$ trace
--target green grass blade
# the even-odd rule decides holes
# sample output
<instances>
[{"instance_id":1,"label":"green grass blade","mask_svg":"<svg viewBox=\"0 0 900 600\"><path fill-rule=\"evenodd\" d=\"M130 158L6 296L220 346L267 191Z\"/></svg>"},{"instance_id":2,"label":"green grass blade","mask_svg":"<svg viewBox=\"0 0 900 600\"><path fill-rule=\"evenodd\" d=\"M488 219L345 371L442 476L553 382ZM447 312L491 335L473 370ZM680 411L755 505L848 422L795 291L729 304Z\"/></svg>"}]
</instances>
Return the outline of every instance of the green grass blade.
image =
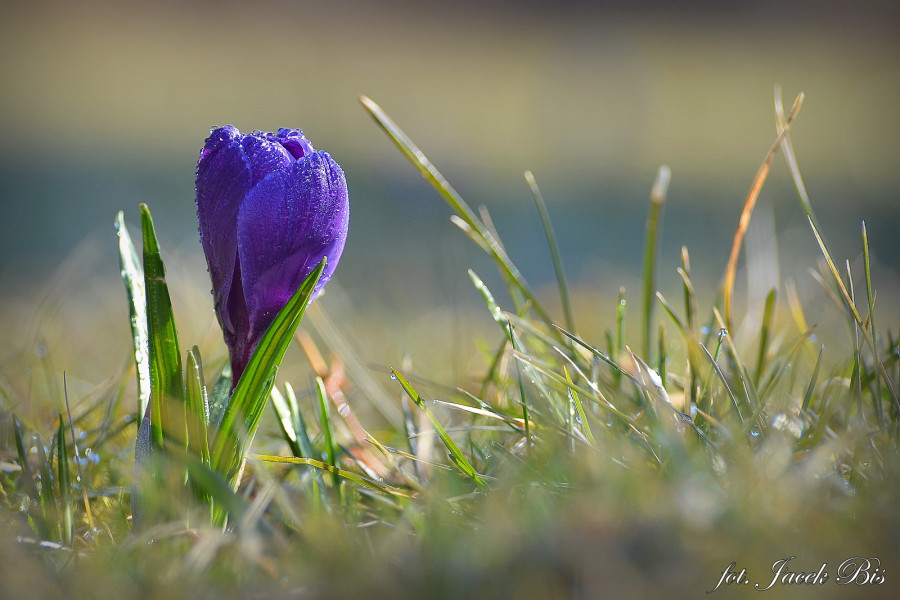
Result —
<instances>
[{"instance_id":1,"label":"green grass blade","mask_svg":"<svg viewBox=\"0 0 900 600\"><path fill-rule=\"evenodd\" d=\"M37 504L41 505L41 496L35 483L34 476L28 461L24 440L21 429L21 425L16 415L12 415L15 442L21 470L20 478L22 487L27 495ZM42 514L31 515L34 529L39 538L47 540L50 536L50 530L47 522Z\"/></svg>"},{"instance_id":2,"label":"green grass blade","mask_svg":"<svg viewBox=\"0 0 900 600\"><path fill-rule=\"evenodd\" d=\"M530 420L524 382L522 375L522 370L517 361L516 370L520 399L520 403L522 411L525 431L526 447L530 449L532 441L531 439ZM521 354L522 352L515 335L511 323L507 322L508 335L514 351ZM568 415L568 409L565 414Z\"/></svg>"},{"instance_id":3,"label":"green grass blade","mask_svg":"<svg viewBox=\"0 0 900 600\"><path fill-rule=\"evenodd\" d=\"M288 402L276 386L271 389L271 402L283 434L294 456L302 456L298 442L296 430L294 426L294 420Z\"/></svg>"},{"instance_id":4,"label":"green grass blade","mask_svg":"<svg viewBox=\"0 0 900 600\"><path fill-rule=\"evenodd\" d=\"M873 335L864 327L864 322L839 273L826 246L818 227L811 217L807 218L831 273L838 287L845 304L859 327L864 338L872 350L876 366L889 390L896 410L900 411L900 396L897 385L886 370L882 361L878 354Z\"/></svg>"},{"instance_id":5,"label":"green grass blade","mask_svg":"<svg viewBox=\"0 0 900 600\"><path fill-rule=\"evenodd\" d=\"M497 264L502 274L514 282L521 292L531 303L535 311L548 325L552 325L552 319L540 303L518 269L512 262L499 242L458 193L417 146L375 102L365 96L360 96L360 100L365 108L403 153L418 169L422 175L438 192L465 225L472 230L472 234L484 242L476 241L492 258Z\"/></svg>"},{"instance_id":6,"label":"green grass blade","mask_svg":"<svg viewBox=\"0 0 900 600\"><path fill-rule=\"evenodd\" d=\"M657 254L657 247L659 236L661 215L671 177L671 172L668 166L662 165L659 169L651 191L650 200L650 208L647 219L642 274L642 309L641 332L642 354L647 361L650 357L651 343L652 316L654 305L653 297L655 292L655 277Z\"/></svg>"},{"instance_id":7,"label":"green grass blade","mask_svg":"<svg viewBox=\"0 0 900 600\"><path fill-rule=\"evenodd\" d=\"M768 340L774 314L776 294L776 290L774 288L769 291L766 299L762 318L760 336L759 349L757 359L757 367L754 379L755 386L759 387L761 377L766 365L766 358L768 346Z\"/></svg>"},{"instance_id":8,"label":"green grass blade","mask_svg":"<svg viewBox=\"0 0 900 600\"><path fill-rule=\"evenodd\" d=\"M819 351L818 356L802 405L802 410L805 411L809 409L815 390L817 383L819 372L822 364L822 360L824 352L824 345L821 345Z\"/></svg>"},{"instance_id":9,"label":"green grass blade","mask_svg":"<svg viewBox=\"0 0 900 600\"><path fill-rule=\"evenodd\" d=\"M56 436L57 446L57 458L59 493L59 504L62 515L62 540L67 546L72 544L74 529L74 520L73 505L71 495L71 477L69 467L69 459L68 450L65 438L65 421L61 412Z\"/></svg>"},{"instance_id":10,"label":"green grass blade","mask_svg":"<svg viewBox=\"0 0 900 600\"><path fill-rule=\"evenodd\" d=\"M392 375L399 383L411 400L424 412L446 447L449 452L450 459L462 473L469 477L480 487L485 486L485 482L470 463L428 407L426 403L406 379L396 370L392 369Z\"/></svg>"},{"instance_id":11,"label":"green grass blade","mask_svg":"<svg viewBox=\"0 0 900 600\"><path fill-rule=\"evenodd\" d=\"M286 396L293 420L293 427L296 433L298 445L303 456L311 457L315 456L315 450L309 437L307 425L302 413L299 408L299 404L294 389L289 383L285 383L285 390Z\"/></svg>"},{"instance_id":12,"label":"green grass blade","mask_svg":"<svg viewBox=\"0 0 900 600\"><path fill-rule=\"evenodd\" d=\"M21 474L22 486L26 494L36 502L40 501L38 489L35 484L34 477L27 459L27 454L21 429L21 425L16 415L12 415L14 434L16 447L21 469Z\"/></svg>"},{"instance_id":13,"label":"green grass blade","mask_svg":"<svg viewBox=\"0 0 900 600\"><path fill-rule=\"evenodd\" d=\"M531 171L525 171L525 178L531 190L544 229L552 259L559 289L566 327L569 331L575 331L574 318L571 303L569 289L555 233L545 201L534 176Z\"/></svg>"},{"instance_id":14,"label":"green grass blade","mask_svg":"<svg viewBox=\"0 0 900 600\"><path fill-rule=\"evenodd\" d=\"M564 367L564 374L569 386L567 392L569 396L574 403L577 410L583 433L591 446L595 446L596 442L594 437L583 406L578 393L573 389L574 385L567 369Z\"/></svg>"},{"instance_id":15,"label":"green grass blade","mask_svg":"<svg viewBox=\"0 0 900 600\"><path fill-rule=\"evenodd\" d=\"M212 448L211 462L215 470L223 475L230 485L235 485L240 466L255 435L258 424L274 383L279 365L310 300L327 261L324 257L317 267L310 274L276 317L260 341L234 391L224 414Z\"/></svg>"},{"instance_id":16,"label":"green grass blade","mask_svg":"<svg viewBox=\"0 0 900 600\"><path fill-rule=\"evenodd\" d=\"M862 235L865 279L866 283L867 300L869 311L867 321L874 340L877 342L877 332L874 319L874 314L875 294L873 293L870 266L869 247L865 222L863 221L861 226L862 230ZM882 401L881 396L882 391L881 384L881 372L876 367L875 372L875 387L874 400L877 417L880 427L884 427L884 418ZM872 352L877 353L877 344Z\"/></svg>"},{"instance_id":17,"label":"green grass blade","mask_svg":"<svg viewBox=\"0 0 900 600\"><path fill-rule=\"evenodd\" d=\"M818 221L813 210L798 164L789 133L785 133L781 140L781 146L785 160L795 185L804 213L818 226ZM775 85L774 93L776 120L776 130L780 135L788 124L785 115L780 85ZM791 110L791 115L795 115L804 100L805 96L802 91L796 98Z\"/></svg>"},{"instance_id":18,"label":"green grass blade","mask_svg":"<svg viewBox=\"0 0 900 600\"><path fill-rule=\"evenodd\" d=\"M320 426L323 438L327 463L332 467L337 468L337 462L338 450L336 446L332 424L330 419L328 407L329 405L324 382L321 377L316 377L316 394L320 415ZM334 490L340 492L340 477L333 471L332 471Z\"/></svg>"},{"instance_id":19,"label":"green grass blade","mask_svg":"<svg viewBox=\"0 0 900 600\"><path fill-rule=\"evenodd\" d=\"M132 334L132 339L137 377L138 403L137 422L139 426L148 406L151 394L151 379L150 375L146 305L143 268L124 221L124 215L121 210L117 215L115 225L117 230L120 271L127 293Z\"/></svg>"},{"instance_id":20,"label":"green grass blade","mask_svg":"<svg viewBox=\"0 0 900 600\"><path fill-rule=\"evenodd\" d=\"M37 435L35 439L38 457L39 470L41 486L40 487L40 499L41 515L44 521L48 526L48 530L53 524L56 535L56 539L61 539L62 537L57 516L56 503L54 488L54 480L52 474L52 466L50 460L45 451L42 439Z\"/></svg>"},{"instance_id":21,"label":"green grass blade","mask_svg":"<svg viewBox=\"0 0 900 600\"><path fill-rule=\"evenodd\" d=\"M210 456L208 438L209 408L206 387L199 348L195 346L186 354L185 374L185 406L188 435L188 445L194 455L199 457L204 464L210 466Z\"/></svg>"},{"instance_id":22,"label":"green grass blade","mask_svg":"<svg viewBox=\"0 0 900 600\"><path fill-rule=\"evenodd\" d=\"M155 447L162 448L165 439L172 439L181 444L185 444L187 436L181 404L184 400L181 359L171 302L165 278L165 271L149 208L143 203L140 208L142 225L144 261L144 283L146 294L149 349L149 363L151 378L151 441Z\"/></svg>"}]
</instances>

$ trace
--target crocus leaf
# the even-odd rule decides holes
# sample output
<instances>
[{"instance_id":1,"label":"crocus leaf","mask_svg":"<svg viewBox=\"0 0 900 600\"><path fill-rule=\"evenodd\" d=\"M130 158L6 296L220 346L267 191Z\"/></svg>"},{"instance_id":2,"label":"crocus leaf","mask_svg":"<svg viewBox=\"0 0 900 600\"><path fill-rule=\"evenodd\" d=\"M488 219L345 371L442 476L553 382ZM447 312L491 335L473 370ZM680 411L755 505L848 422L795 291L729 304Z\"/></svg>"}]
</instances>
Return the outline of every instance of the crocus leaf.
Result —
<instances>
[{"instance_id":1,"label":"crocus leaf","mask_svg":"<svg viewBox=\"0 0 900 600\"><path fill-rule=\"evenodd\" d=\"M117 231L120 271L127 293L135 361L137 372L138 406L138 425L143 418L148 405L151 393L150 372L148 358L148 340L145 290L144 285L144 271L124 221L123 211L118 212L115 223Z\"/></svg>"},{"instance_id":2,"label":"crocus leaf","mask_svg":"<svg viewBox=\"0 0 900 600\"><path fill-rule=\"evenodd\" d=\"M209 420L209 409L206 388L199 349L195 345L187 354L185 370L185 406L189 448L208 467L210 459L207 432L207 428Z\"/></svg>"},{"instance_id":3,"label":"crocus leaf","mask_svg":"<svg viewBox=\"0 0 900 600\"><path fill-rule=\"evenodd\" d=\"M327 259L323 258L316 268L311 272L277 316L259 342L235 388L224 414L212 448L211 461L214 469L223 475L230 485L236 485L240 466L252 441L265 405L270 395L280 363L325 268Z\"/></svg>"},{"instance_id":4,"label":"crocus leaf","mask_svg":"<svg viewBox=\"0 0 900 600\"><path fill-rule=\"evenodd\" d=\"M184 401L181 358L171 303L165 278L165 271L149 209L143 203L140 208L142 225L144 261L144 281L146 300L151 382L151 439L154 447L162 447L164 438L174 438L183 442L187 440L183 416L183 409L177 411L176 406Z\"/></svg>"}]
</instances>

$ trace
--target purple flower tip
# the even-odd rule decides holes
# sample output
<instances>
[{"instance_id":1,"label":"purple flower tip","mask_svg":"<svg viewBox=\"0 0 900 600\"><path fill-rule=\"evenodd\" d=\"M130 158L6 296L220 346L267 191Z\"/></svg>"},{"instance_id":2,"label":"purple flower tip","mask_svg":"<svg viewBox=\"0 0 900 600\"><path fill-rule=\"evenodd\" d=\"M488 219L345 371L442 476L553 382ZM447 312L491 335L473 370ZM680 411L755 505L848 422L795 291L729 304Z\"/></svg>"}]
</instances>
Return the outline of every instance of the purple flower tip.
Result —
<instances>
[{"instance_id":1,"label":"purple flower tip","mask_svg":"<svg viewBox=\"0 0 900 600\"><path fill-rule=\"evenodd\" d=\"M315 297L330 278L342 253L348 229L349 207L346 183L342 169L326 152L316 151L300 130L281 128L276 133L260 132L243 134L231 125L213 129L200 152L196 180L196 198L200 237L209 268L216 311L231 358L233 385L238 381L256 345L277 314L323 257L328 257L326 268L314 292Z\"/></svg>"}]
</instances>

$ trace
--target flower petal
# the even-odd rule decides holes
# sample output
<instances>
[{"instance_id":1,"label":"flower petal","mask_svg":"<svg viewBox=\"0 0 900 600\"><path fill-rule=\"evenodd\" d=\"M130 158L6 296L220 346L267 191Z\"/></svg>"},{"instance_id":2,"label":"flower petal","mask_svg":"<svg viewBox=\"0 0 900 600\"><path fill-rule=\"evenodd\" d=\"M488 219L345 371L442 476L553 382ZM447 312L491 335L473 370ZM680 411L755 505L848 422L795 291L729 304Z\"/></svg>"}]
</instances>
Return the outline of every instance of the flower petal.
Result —
<instances>
[{"instance_id":1,"label":"flower petal","mask_svg":"<svg viewBox=\"0 0 900 600\"><path fill-rule=\"evenodd\" d=\"M270 140L276 141L280 144L291 154L294 159L298 160L305 156L311 155L314 151L312 144L306 139L302 131L296 129L280 128L276 135L268 134Z\"/></svg>"},{"instance_id":2,"label":"flower petal","mask_svg":"<svg viewBox=\"0 0 900 600\"><path fill-rule=\"evenodd\" d=\"M261 135L250 134L243 137L242 146L251 167L252 175L252 185L256 184L273 171L287 168L294 163L293 157L280 143L267 139Z\"/></svg>"},{"instance_id":3,"label":"flower petal","mask_svg":"<svg viewBox=\"0 0 900 600\"><path fill-rule=\"evenodd\" d=\"M241 273L250 322L249 341L254 345L290 297L325 255L329 258L327 267L316 289L316 294L329 279L336 266L343 249L348 227L349 209L345 177L340 167L324 152L316 152L292 165L290 169L271 173L251 190L240 209L237 230Z\"/></svg>"},{"instance_id":4,"label":"flower petal","mask_svg":"<svg viewBox=\"0 0 900 600\"><path fill-rule=\"evenodd\" d=\"M240 205L251 188L252 176L250 165L239 141L225 141L223 146L209 148L208 142L197 168L196 187L196 199L201 241L209 267L215 299L216 310L223 328L233 330L233 324L228 321L228 312L223 305L229 296L237 259L237 221ZM210 136L211 140L220 130L217 130Z\"/></svg>"}]
</instances>

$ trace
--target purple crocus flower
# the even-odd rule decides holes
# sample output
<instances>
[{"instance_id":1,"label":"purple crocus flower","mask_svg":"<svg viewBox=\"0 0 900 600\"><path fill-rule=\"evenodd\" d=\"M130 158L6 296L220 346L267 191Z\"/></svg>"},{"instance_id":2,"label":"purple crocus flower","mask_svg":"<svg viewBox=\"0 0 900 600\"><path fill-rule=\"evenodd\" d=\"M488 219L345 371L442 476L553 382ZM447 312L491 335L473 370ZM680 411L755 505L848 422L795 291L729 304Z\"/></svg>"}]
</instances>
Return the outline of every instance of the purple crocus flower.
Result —
<instances>
[{"instance_id":1,"label":"purple crocus flower","mask_svg":"<svg viewBox=\"0 0 900 600\"><path fill-rule=\"evenodd\" d=\"M344 172L328 153L315 150L300 130L281 128L277 133L255 132L244 135L233 126L214 128L200 153L196 179L196 199L201 241L209 267L216 312L231 358L233 385L238 381L255 347L277 314L323 257L327 257L327 266L315 290L314 297L330 278L342 253L348 229L349 205Z\"/></svg>"}]
</instances>

